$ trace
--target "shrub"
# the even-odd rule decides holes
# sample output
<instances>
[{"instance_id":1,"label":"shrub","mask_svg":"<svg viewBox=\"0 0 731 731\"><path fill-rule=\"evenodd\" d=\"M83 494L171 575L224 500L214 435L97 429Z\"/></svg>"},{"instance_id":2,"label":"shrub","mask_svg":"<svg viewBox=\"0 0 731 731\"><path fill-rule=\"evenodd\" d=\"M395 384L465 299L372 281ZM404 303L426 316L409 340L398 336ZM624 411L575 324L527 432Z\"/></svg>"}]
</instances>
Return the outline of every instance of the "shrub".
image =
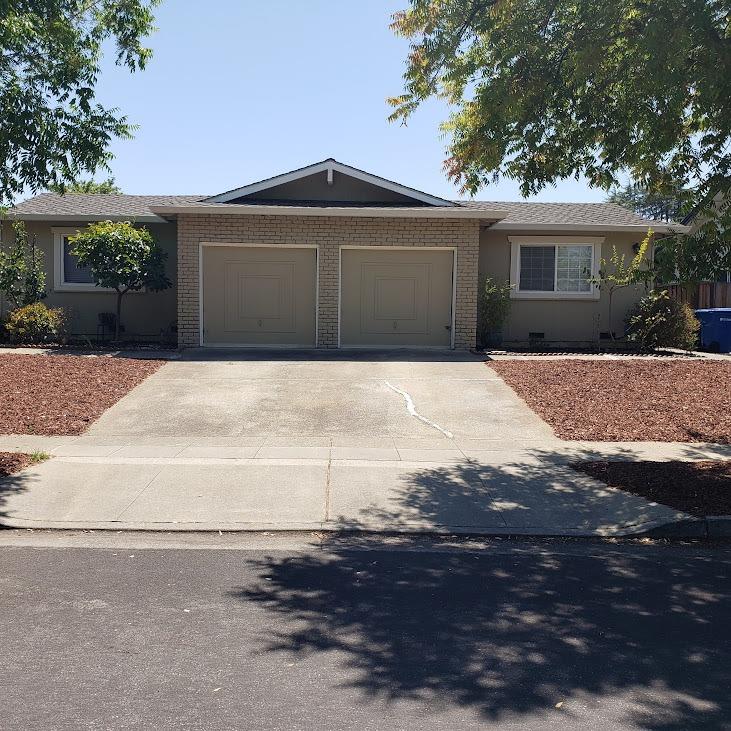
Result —
<instances>
[{"instance_id":1,"label":"shrub","mask_svg":"<svg viewBox=\"0 0 731 731\"><path fill-rule=\"evenodd\" d=\"M10 341L14 343L21 343L36 344L57 341L61 335L65 319L63 310L59 308L53 309L47 307L44 303L36 302L11 311L5 324L5 330Z\"/></svg>"},{"instance_id":2,"label":"shrub","mask_svg":"<svg viewBox=\"0 0 731 731\"><path fill-rule=\"evenodd\" d=\"M45 276L42 251L36 246L35 237L29 242L27 231L23 221L13 221L13 228L16 241L6 249L0 246L0 292L13 307L20 307L37 302L45 297Z\"/></svg>"},{"instance_id":3,"label":"shrub","mask_svg":"<svg viewBox=\"0 0 731 731\"><path fill-rule=\"evenodd\" d=\"M477 333L478 345L482 347L498 340L510 310L510 294L511 286L508 282L498 283L489 277L482 277L479 284L478 295L478 328Z\"/></svg>"},{"instance_id":4,"label":"shrub","mask_svg":"<svg viewBox=\"0 0 731 731\"><path fill-rule=\"evenodd\" d=\"M695 316L691 307L687 304L671 298L666 290L659 291L653 290L640 300L629 314L626 321L627 327L627 339L645 349L651 350L664 347L674 347L692 351L696 346L700 324Z\"/></svg>"}]
</instances>

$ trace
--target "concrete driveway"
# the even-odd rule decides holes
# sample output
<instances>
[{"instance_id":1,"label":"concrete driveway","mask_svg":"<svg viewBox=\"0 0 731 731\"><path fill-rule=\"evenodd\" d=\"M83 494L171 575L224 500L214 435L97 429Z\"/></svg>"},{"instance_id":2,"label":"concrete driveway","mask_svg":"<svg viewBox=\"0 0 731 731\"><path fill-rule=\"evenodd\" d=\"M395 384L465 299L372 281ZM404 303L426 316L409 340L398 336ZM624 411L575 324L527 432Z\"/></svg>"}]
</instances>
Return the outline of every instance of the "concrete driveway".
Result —
<instances>
[{"instance_id":1,"label":"concrete driveway","mask_svg":"<svg viewBox=\"0 0 731 731\"><path fill-rule=\"evenodd\" d=\"M0 513L6 523L23 526L220 529L348 529L580 535L614 535L630 533L685 517L669 509L604 486L566 467L566 446L478 357L450 352L270 353L191 352L163 367L114 406L80 438L62 438L46 446L55 458L6 482L0 493ZM22 437L8 446L22 449ZM47 448L35 442L25 448Z\"/></svg>"},{"instance_id":2,"label":"concrete driveway","mask_svg":"<svg viewBox=\"0 0 731 731\"><path fill-rule=\"evenodd\" d=\"M446 430L458 440L500 442L511 448L518 442L553 439L551 430L477 357L452 353L395 352L322 354L313 356L226 351L187 353L183 360L170 362L103 415L87 434L97 437L123 437L142 441L162 437L192 439L251 438L314 447L313 437L363 448L393 446L392 440L411 446L409 440L438 441L444 448L455 446L444 441ZM410 415L405 393L409 395L417 411L437 426L432 426Z\"/></svg>"}]
</instances>

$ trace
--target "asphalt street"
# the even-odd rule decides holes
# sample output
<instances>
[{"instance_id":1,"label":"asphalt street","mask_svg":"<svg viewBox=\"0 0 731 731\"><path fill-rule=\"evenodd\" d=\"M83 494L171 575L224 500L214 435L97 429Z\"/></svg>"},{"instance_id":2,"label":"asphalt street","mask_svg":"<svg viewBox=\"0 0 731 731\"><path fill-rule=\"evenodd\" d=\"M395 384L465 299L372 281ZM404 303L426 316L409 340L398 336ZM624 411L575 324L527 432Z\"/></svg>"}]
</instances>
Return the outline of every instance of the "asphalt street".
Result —
<instances>
[{"instance_id":1,"label":"asphalt street","mask_svg":"<svg viewBox=\"0 0 731 731\"><path fill-rule=\"evenodd\" d=\"M34 729L646 729L668 731L731 728L730 545L491 540L458 545L429 541L378 543L346 538L319 544L312 535L297 539L209 537L76 536L8 531L0 533L0 727L6 731Z\"/></svg>"}]
</instances>

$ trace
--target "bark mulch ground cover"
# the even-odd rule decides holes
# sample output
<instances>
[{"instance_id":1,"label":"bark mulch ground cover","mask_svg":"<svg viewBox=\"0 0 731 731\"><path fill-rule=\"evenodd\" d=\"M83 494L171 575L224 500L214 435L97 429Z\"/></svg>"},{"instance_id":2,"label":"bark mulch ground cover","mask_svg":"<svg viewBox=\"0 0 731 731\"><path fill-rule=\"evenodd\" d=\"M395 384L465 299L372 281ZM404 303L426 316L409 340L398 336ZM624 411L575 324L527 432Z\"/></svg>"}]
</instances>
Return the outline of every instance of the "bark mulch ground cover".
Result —
<instances>
[{"instance_id":1,"label":"bark mulch ground cover","mask_svg":"<svg viewBox=\"0 0 731 731\"><path fill-rule=\"evenodd\" d=\"M731 515L731 461L671 462L650 462L646 461L630 462L597 461L572 463L571 467L611 486L698 517L710 516Z\"/></svg>"},{"instance_id":2,"label":"bark mulch ground cover","mask_svg":"<svg viewBox=\"0 0 731 731\"><path fill-rule=\"evenodd\" d=\"M79 435L107 409L162 365L164 361L106 357L88 357L82 356L5 354L0 356L0 434Z\"/></svg>"},{"instance_id":3,"label":"bark mulch ground cover","mask_svg":"<svg viewBox=\"0 0 731 731\"><path fill-rule=\"evenodd\" d=\"M33 460L31 455L23 453L4 452L0 452L0 478L6 477L16 473L30 464Z\"/></svg>"},{"instance_id":4,"label":"bark mulch ground cover","mask_svg":"<svg viewBox=\"0 0 731 731\"><path fill-rule=\"evenodd\" d=\"M554 360L538 362L510 361L489 362L489 367L495 371L551 426L558 437L567 440L604 441L663 441L731 443L731 362L637 360L630 361Z\"/></svg>"}]
</instances>

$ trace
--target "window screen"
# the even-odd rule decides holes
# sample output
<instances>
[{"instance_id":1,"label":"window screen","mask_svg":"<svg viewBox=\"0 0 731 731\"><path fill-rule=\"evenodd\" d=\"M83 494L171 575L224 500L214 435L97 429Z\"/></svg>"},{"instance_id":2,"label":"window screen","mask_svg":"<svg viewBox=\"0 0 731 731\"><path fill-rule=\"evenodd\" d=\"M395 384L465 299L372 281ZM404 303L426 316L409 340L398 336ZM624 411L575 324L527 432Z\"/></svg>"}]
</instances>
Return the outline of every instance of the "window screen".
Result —
<instances>
[{"instance_id":1,"label":"window screen","mask_svg":"<svg viewBox=\"0 0 731 731\"><path fill-rule=\"evenodd\" d=\"M563 245L557 247L556 258L556 289L560 292L589 292L591 288L589 280L592 270L592 246L588 245Z\"/></svg>"},{"instance_id":2,"label":"window screen","mask_svg":"<svg viewBox=\"0 0 731 731\"><path fill-rule=\"evenodd\" d=\"M90 270L88 267L82 267L78 266L76 258L70 251L70 245L67 237L63 237L63 262L64 274L63 279L64 283L85 284L93 284L95 283Z\"/></svg>"},{"instance_id":3,"label":"window screen","mask_svg":"<svg viewBox=\"0 0 731 731\"><path fill-rule=\"evenodd\" d=\"M520 275L519 290L524 291L554 291L556 246L520 246Z\"/></svg>"}]
</instances>

